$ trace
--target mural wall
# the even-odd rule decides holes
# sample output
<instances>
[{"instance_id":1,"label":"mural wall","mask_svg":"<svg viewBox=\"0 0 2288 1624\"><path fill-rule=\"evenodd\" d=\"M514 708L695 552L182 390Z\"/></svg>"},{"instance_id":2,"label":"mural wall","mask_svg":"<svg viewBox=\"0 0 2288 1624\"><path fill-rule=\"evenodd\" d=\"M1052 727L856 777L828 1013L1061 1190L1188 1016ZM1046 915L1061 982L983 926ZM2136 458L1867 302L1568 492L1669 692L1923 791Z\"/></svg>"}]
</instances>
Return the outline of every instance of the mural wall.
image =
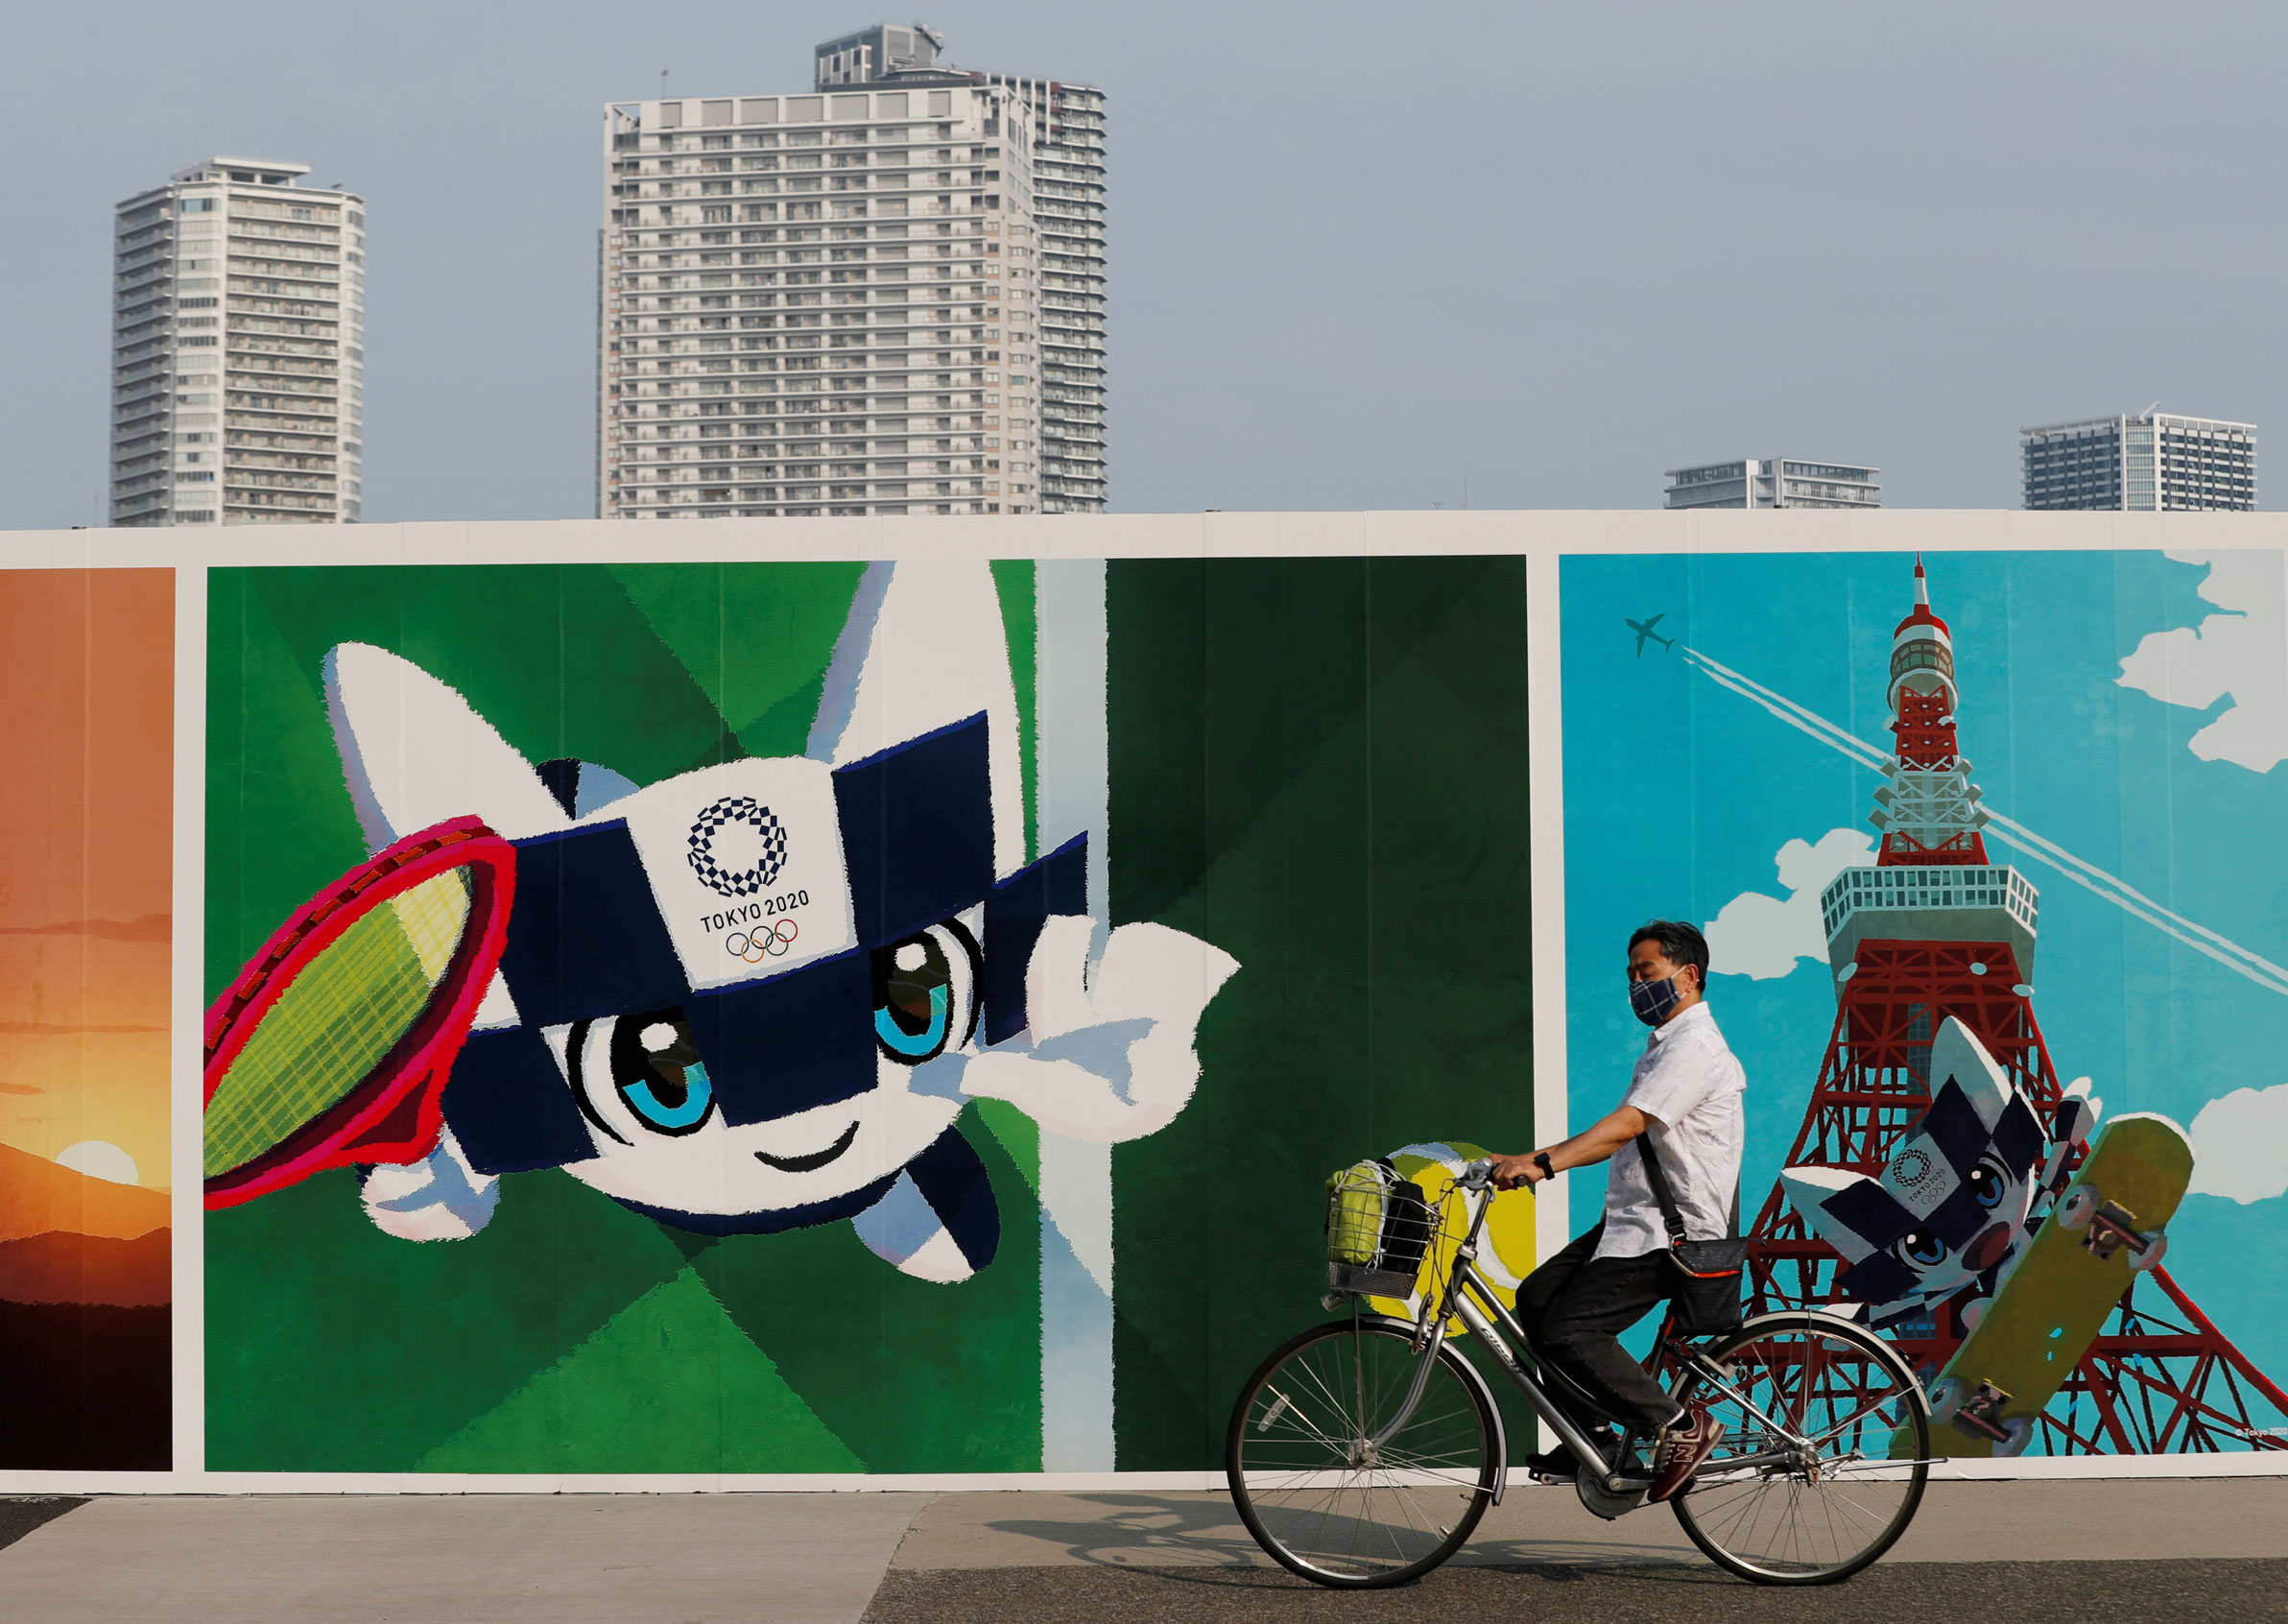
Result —
<instances>
[{"instance_id":1,"label":"mural wall","mask_svg":"<svg viewBox=\"0 0 2288 1624\"><path fill-rule=\"evenodd\" d=\"M2265 521L1895 513L1838 519L1644 514L1217 515L1016 527L681 527L494 526L329 533L322 566L297 529L176 541L0 537L0 674L12 750L0 811L0 1468L9 1489L429 1486L957 1473L1217 1472L1231 1397L1266 1350L1323 1315L1324 1179L1375 1154L1428 1163L1552 1141L1609 1110L1643 1039L1619 980L1628 932L1654 916L1701 923L1714 952L1711 1007L1750 1077L1743 1225L1759 1305L1833 1305L1894 1337L1934 1390L1947 1454L2013 1459L2158 1453L2217 1467L2288 1445L2288 561ZM1595 1220L1604 1181L1583 1172L1559 1202L1505 1195L1499 1253L1520 1272ZM173 1309L171 1208L200 1199L198 1299ZM203 781L174 777L177 686L204 724ZM171 917L179 827L203 904L178 955ZM1045 556L989 561L963 550L1021 536ZM604 562L632 535L663 562ZM176 647L179 595L206 636Z\"/></svg>"},{"instance_id":2,"label":"mural wall","mask_svg":"<svg viewBox=\"0 0 2288 1624\"><path fill-rule=\"evenodd\" d=\"M1521 565L1515 561L952 563L223 570L209 578L206 1465L218 1471L916 1472L1213 1467L1229 1391L1271 1343L1317 1311L1317 1194L1327 1170L1392 1140L1529 1131Z\"/></svg>"},{"instance_id":3,"label":"mural wall","mask_svg":"<svg viewBox=\"0 0 2288 1624\"><path fill-rule=\"evenodd\" d=\"M1640 1040L1617 981L1627 931L1651 916L1698 921L1711 945L1711 1007L1748 1071L1750 1139L1740 1206L1762 1305L1838 1302L1890 1331L1932 1386L1941 1451L1956 1455L2194 1453L2288 1448L2288 1317L2276 1263L2288 1228L2288 1095L2276 1061L2288 1037L2288 973L2275 961L2288 878L2276 835L2288 819L2288 570L2269 551L1582 556L1562 562L1570 1113L1584 1120L1610 1108ZM1571 1192L1575 1226L1592 1221L1602 1189L1583 1181Z\"/></svg>"},{"instance_id":4,"label":"mural wall","mask_svg":"<svg viewBox=\"0 0 2288 1624\"><path fill-rule=\"evenodd\" d=\"M0 573L0 711L6 712L7 771L0 774L0 1469L165 1469L171 1458L168 1029L172 895L174 588L172 570L40 570Z\"/></svg>"}]
</instances>

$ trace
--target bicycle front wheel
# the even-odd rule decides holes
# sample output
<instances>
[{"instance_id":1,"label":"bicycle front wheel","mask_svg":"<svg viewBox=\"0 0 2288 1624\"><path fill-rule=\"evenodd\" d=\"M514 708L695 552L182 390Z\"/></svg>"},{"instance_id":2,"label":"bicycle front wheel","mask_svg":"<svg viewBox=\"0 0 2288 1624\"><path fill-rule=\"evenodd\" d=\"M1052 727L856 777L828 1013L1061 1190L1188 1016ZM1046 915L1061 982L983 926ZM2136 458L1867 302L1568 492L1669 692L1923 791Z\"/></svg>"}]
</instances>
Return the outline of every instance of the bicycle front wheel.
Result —
<instances>
[{"instance_id":1,"label":"bicycle front wheel","mask_svg":"<svg viewBox=\"0 0 2288 1624\"><path fill-rule=\"evenodd\" d=\"M1416 1354L1410 1327L1378 1319L1314 1327L1275 1350L1248 1381L1233 1411L1227 1445L1227 1475L1236 1508L1252 1536L1278 1563L1306 1579L1330 1588L1366 1588L1408 1583L1438 1566L1466 1540L1489 1504L1499 1471L1499 1423L1482 1381L1449 1342ZM1425 1359L1430 1363L1418 1404L1394 1428Z\"/></svg>"},{"instance_id":2,"label":"bicycle front wheel","mask_svg":"<svg viewBox=\"0 0 2288 1624\"><path fill-rule=\"evenodd\" d=\"M1720 1381L1689 1369L1674 1393L1681 1403L1704 1403L1727 1430L1721 1445L1672 1506L1685 1532L1713 1562L1741 1577L1764 1584L1805 1585L1839 1582L1877 1560L1904 1533L1922 1496L1930 1460L1928 1400L1909 1369L1887 1341L1857 1325L1824 1314L1799 1311L1766 1315L1751 1321L1706 1355L1723 1373ZM1913 1440L1912 1455L1892 1459L1895 1435Z\"/></svg>"}]
</instances>

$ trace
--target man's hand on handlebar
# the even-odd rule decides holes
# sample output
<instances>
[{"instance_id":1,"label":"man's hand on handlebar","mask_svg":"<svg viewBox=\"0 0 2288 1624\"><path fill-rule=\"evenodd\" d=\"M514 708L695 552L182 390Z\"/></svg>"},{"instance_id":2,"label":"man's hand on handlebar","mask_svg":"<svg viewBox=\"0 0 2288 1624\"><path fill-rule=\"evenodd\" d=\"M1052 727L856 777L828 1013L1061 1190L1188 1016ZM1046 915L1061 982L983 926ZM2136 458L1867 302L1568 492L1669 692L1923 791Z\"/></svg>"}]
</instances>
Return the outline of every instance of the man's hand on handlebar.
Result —
<instances>
[{"instance_id":1,"label":"man's hand on handlebar","mask_svg":"<svg viewBox=\"0 0 2288 1624\"><path fill-rule=\"evenodd\" d=\"M1490 1182L1495 1188L1504 1190L1534 1185L1551 1176L1535 1160L1536 1152L1496 1157L1490 1162Z\"/></svg>"}]
</instances>

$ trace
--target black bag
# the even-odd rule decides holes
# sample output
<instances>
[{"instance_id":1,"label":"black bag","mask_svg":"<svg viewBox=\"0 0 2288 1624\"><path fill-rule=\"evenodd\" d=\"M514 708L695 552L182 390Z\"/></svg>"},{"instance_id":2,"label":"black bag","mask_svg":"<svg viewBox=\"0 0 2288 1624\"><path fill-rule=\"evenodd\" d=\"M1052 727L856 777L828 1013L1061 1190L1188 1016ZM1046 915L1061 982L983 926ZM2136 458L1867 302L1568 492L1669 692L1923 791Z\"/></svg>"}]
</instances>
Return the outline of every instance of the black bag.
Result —
<instances>
[{"instance_id":1,"label":"black bag","mask_svg":"<svg viewBox=\"0 0 2288 1624\"><path fill-rule=\"evenodd\" d=\"M1415 1182L1397 1178L1394 1166L1386 1158L1378 1158L1383 1166L1391 1169L1393 1182L1387 1186L1380 1268L1403 1273L1411 1280L1418 1273L1427 1252L1434 1218L1422 1189Z\"/></svg>"},{"instance_id":2,"label":"black bag","mask_svg":"<svg viewBox=\"0 0 2288 1624\"><path fill-rule=\"evenodd\" d=\"M1748 1241L1734 1237L1704 1241L1690 1241L1649 1132L1639 1134L1636 1142L1648 1180L1671 1241L1669 1254L1675 1279L1670 1299L1678 1327L1683 1335L1698 1337L1724 1335L1739 1327L1744 1318L1742 1292Z\"/></svg>"}]
</instances>

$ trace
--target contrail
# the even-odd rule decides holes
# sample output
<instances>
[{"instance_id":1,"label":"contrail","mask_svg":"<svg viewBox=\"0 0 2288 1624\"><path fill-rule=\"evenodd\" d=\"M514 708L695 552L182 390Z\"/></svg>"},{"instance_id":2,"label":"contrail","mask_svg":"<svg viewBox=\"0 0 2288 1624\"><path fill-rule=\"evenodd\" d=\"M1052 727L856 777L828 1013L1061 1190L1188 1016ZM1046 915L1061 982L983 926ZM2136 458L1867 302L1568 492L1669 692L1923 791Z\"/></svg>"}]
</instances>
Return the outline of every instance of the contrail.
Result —
<instances>
[{"instance_id":1,"label":"contrail","mask_svg":"<svg viewBox=\"0 0 2288 1624\"><path fill-rule=\"evenodd\" d=\"M2121 878L2071 853L2019 823L1990 809L1986 833L2228 968L2272 991L2288 994L2288 969L2166 908ZM1871 769L1879 769L1891 754L1687 645L1681 650L1689 665L1722 686L1735 692L1826 747Z\"/></svg>"}]
</instances>

